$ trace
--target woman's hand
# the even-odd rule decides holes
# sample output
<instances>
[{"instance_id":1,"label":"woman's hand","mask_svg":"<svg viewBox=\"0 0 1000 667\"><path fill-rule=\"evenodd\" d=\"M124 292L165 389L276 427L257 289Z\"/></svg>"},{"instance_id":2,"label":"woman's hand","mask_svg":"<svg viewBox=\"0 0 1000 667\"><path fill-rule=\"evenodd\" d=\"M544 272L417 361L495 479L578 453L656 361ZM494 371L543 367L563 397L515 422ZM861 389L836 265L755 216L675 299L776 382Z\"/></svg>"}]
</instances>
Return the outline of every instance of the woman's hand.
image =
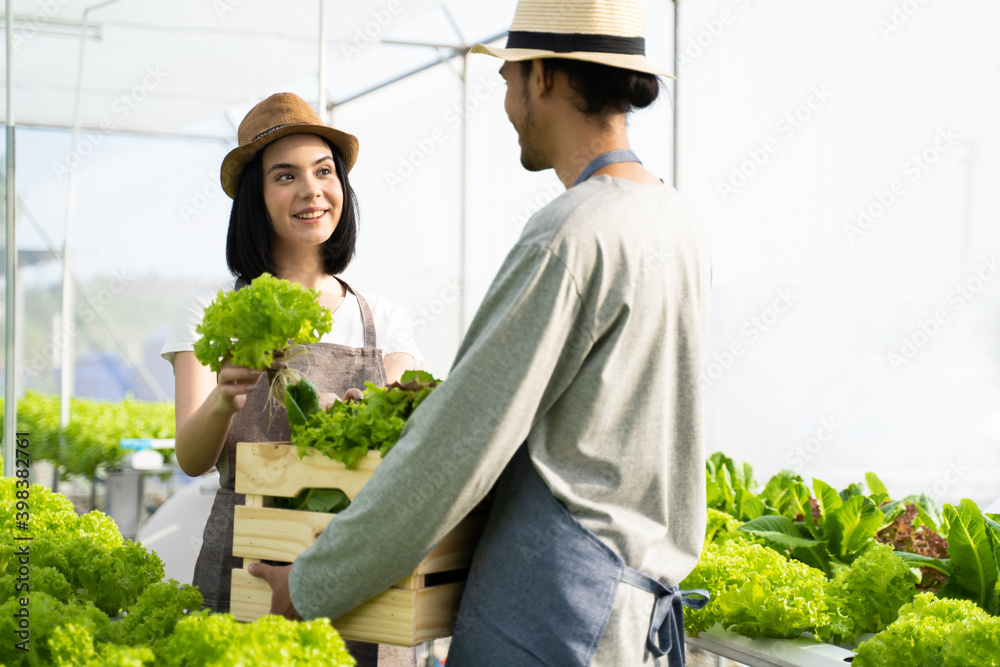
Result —
<instances>
[{"instance_id":1,"label":"woman's hand","mask_svg":"<svg viewBox=\"0 0 1000 667\"><path fill-rule=\"evenodd\" d=\"M357 402L363 399L362 391L356 388L352 388L345 391L343 398L339 398L335 393L319 393L318 397L319 409L326 410L335 403L341 401L349 403L353 401Z\"/></svg>"},{"instance_id":2,"label":"woman's hand","mask_svg":"<svg viewBox=\"0 0 1000 667\"><path fill-rule=\"evenodd\" d=\"M224 414L234 414L243 408L248 393L255 390L264 371L251 369L241 366L236 366L227 361L222 366L218 374L217 399L217 409Z\"/></svg>"}]
</instances>

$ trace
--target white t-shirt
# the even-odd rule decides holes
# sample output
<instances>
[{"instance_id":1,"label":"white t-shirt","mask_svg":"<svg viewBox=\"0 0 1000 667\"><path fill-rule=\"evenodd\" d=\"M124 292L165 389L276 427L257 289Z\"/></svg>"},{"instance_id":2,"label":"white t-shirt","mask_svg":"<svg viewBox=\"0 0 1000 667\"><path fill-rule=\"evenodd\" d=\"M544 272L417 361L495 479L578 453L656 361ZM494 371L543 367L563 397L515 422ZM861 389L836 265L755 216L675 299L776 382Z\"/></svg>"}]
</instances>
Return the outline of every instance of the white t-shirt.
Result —
<instances>
[{"instance_id":1,"label":"white t-shirt","mask_svg":"<svg viewBox=\"0 0 1000 667\"><path fill-rule=\"evenodd\" d=\"M203 318L204 309L214 300L220 290L229 291L235 289L235 279L222 284L200 288L185 298L180 304L160 355L173 365L174 352L193 351L194 344L201 336L195 331ZM383 354L402 353L411 354L419 363L424 361L416 345L410 318L402 308L378 296L363 295L372 311L376 332L376 347L381 349ZM360 348L364 346L364 330L359 303L354 295L348 292L343 303L333 314L334 323L330 332L322 337L322 342Z\"/></svg>"}]
</instances>

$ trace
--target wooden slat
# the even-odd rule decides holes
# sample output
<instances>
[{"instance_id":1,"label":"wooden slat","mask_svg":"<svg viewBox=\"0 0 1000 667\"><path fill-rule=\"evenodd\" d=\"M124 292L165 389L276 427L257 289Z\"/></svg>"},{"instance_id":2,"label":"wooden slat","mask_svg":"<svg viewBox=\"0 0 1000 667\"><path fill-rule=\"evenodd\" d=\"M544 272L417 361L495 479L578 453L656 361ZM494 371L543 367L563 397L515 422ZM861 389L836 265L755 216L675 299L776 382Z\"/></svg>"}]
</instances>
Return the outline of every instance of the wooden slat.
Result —
<instances>
[{"instance_id":1,"label":"wooden slat","mask_svg":"<svg viewBox=\"0 0 1000 667\"><path fill-rule=\"evenodd\" d=\"M392 588L415 590L425 587L425 576L412 573L392 586Z\"/></svg>"},{"instance_id":2,"label":"wooden slat","mask_svg":"<svg viewBox=\"0 0 1000 667\"><path fill-rule=\"evenodd\" d=\"M294 497L307 488L340 488L350 499L354 498L382 460L379 451L370 451L367 456L359 461L355 469L349 471L343 465L324 455L311 450L303 460L298 457L297 448L289 443L238 443L235 487L236 493L253 494L265 494L271 496Z\"/></svg>"},{"instance_id":3,"label":"wooden slat","mask_svg":"<svg viewBox=\"0 0 1000 667\"><path fill-rule=\"evenodd\" d=\"M389 589L339 619L333 624L345 639L410 646L450 634L453 621L465 584L460 582L416 591ZM265 580L255 578L243 570L233 569L232 577L231 614L239 620L249 622L267 614L270 609L271 592Z\"/></svg>"},{"instance_id":4,"label":"wooden slat","mask_svg":"<svg viewBox=\"0 0 1000 667\"><path fill-rule=\"evenodd\" d=\"M311 545L335 515L316 512L280 509L236 506L234 513L233 555L237 557L262 559L286 562L291 562Z\"/></svg>"},{"instance_id":5,"label":"wooden slat","mask_svg":"<svg viewBox=\"0 0 1000 667\"><path fill-rule=\"evenodd\" d=\"M233 555L237 557L291 562L311 545L330 522L334 515L305 511L278 509L265 507L246 507L236 506L234 512ZM415 570L414 576L466 568L470 566L476 545L485 523L486 514L469 515L440 541ZM418 587L411 576L396 586L402 588L413 588Z\"/></svg>"},{"instance_id":6,"label":"wooden slat","mask_svg":"<svg viewBox=\"0 0 1000 667\"><path fill-rule=\"evenodd\" d=\"M410 645L414 645L437 638L451 635L454 622L465 586L465 581L426 588L417 591L417 605L414 634Z\"/></svg>"},{"instance_id":7,"label":"wooden slat","mask_svg":"<svg viewBox=\"0 0 1000 667\"><path fill-rule=\"evenodd\" d=\"M468 515L450 532L443 538L416 568L414 574L429 574L467 568L471 565L473 555L484 527L488 515L484 513Z\"/></svg>"},{"instance_id":8,"label":"wooden slat","mask_svg":"<svg viewBox=\"0 0 1000 667\"><path fill-rule=\"evenodd\" d=\"M265 498L263 495L255 494L247 494L245 497L245 507L256 508L262 508L265 504ZM252 564L260 561L260 556L251 556L243 558L243 568L246 569ZM234 507L234 521L240 510L245 508L238 506Z\"/></svg>"},{"instance_id":9,"label":"wooden slat","mask_svg":"<svg viewBox=\"0 0 1000 667\"><path fill-rule=\"evenodd\" d=\"M269 613L271 601L271 589L265 580L254 577L243 569L232 569L230 612L238 621L251 622Z\"/></svg>"}]
</instances>

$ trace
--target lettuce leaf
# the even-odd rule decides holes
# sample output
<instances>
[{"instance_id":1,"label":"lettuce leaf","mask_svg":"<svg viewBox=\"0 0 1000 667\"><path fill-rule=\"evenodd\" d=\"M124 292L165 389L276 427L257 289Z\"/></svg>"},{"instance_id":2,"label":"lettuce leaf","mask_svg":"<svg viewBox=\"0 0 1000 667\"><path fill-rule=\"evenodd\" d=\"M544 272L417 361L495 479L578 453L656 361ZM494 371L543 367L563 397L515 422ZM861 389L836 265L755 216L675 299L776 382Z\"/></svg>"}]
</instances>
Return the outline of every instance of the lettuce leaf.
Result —
<instances>
[{"instance_id":1,"label":"lettuce leaf","mask_svg":"<svg viewBox=\"0 0 1000 667\"><path fill-rule=\"evenodd\" d=\"M1000 565L997 554L1000 549L1000 532L987 523L987 519L972 500L962 499L958 507L945 504L944 515L949 525L947 549L954 572L949 578L948 584L942 589L942 594L951 597L961 597L971 599L981 608L991 613L1000 613L1000 602L998 598L998 582L1000 578Z\"/></svg>"},{"instance_id":2,"label":"lettuce leaf","mask_svg":"<svg viewBox=\"0 0 1000 667\"><path fill-rule=\"evenodd\" d=\"M157 664L166 667L227 667L233 665L252 665L256 667L349 667L355 665L341 637L326 619L317 619L306 622L297 622L273 615L265 616L250 624L239 623L230 614L210 614L198 612L178 621L173 634L159 652Z\"/></svg>"},{"instance_id":3,"label":"lettuce leaf","mask_svg":"<svg viewBox=\"0 0 1000 667\"><path fill-rule=\"evenodd\" d=\"M695 634L716 624L748 637L798 637L804 632L828 626L835 621L828 608L824 591L826 579L822 572L799 562L791 561L772 549L740 539L732 539L720 544L706 543L700 560L695 568L681 584L681 588L703 588L711 592L711 600L702 610L685 610L685 625L688 633Z\"/></svg>"},{"instance_id":4,"label":"lettuce leaf","mask_svg":"<svg viewBox=\"0 0 1000 667\"><path fill-rule=\"evenodd\" d=\"M291 440L296 444L300 456L304 456L310 447L352 469L371 450L379 450L384 458L399 439L407 419L412 413L440 382L430 374L422 371L406 371L399 382L383 388L367 382L361 402L351 403L336 402L326 410L310 413L303 424L291 423Z\"/></svg>"},{"instance_id":5,"label":"lettuce leaf","mask_svg":"<svg viewBox=\"0 0 1000 667\"><path fill-rule=\"evenodd\" d=\"M220 291L214 301L205 309L203 320L196 330L202 337L194 344L194 353L199 362L217 372L229 357L234 365L255 369L266 369L273 364L275 351L286 351L294 344L316 343L331 330L332 318L331 312L317 301L320 292L264 273L242 289L228 292Z\"/></svg>"},{"instance_id":6,"label":"lettuce leaf","mask_svg":"<svg viewBox=\"0 0 1000 667\"><path fill-rule=\"evenodd\" d=\"M900 609L897 620L857 648L852 667L1000 667L1000 618L990 616L967 600L937 599L930 593L923 593Z\"/></svg>"},{"instance_id":7,"label":"lettuce leaf","mask_svg":"<svg viewBox=\"0 0 1000 667\"><path fill-rule=\"evenodd\" d=\"M896 620L900 608L915 597L915 577L906 563L895 555L892 547L884 544L876 544L855 560L850 567L840 572L827 586L826 593L831 606L836 606L838 615L850 621L850 630L822 637L839 643L855 641L860 634L867 632L878 632Z\"/></svg>"}]
</instances>

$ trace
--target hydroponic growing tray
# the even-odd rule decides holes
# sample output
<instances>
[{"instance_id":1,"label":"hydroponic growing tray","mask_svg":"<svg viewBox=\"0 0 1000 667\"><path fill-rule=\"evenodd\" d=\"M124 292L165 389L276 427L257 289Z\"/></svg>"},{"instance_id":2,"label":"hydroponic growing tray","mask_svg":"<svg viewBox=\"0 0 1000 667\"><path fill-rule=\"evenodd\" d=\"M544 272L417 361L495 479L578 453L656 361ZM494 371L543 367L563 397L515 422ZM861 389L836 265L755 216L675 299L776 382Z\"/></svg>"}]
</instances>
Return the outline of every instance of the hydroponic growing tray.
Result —
<instances>
[{"instance_id":1,"label":"hydroponic growing tray","mask_svg":"<svg viewBox=\"0 0 1000 667\"><path fill-rule=\"evenodd\" d=\"M854 655L851 651L834 645L816 642L807 638L787 639L757 638L751 639L723 629L719 625L702 632L696 637L689 636L685 639L687 644L753 667L842 667L849 665Z\"/></svg>"}]
</instances>

